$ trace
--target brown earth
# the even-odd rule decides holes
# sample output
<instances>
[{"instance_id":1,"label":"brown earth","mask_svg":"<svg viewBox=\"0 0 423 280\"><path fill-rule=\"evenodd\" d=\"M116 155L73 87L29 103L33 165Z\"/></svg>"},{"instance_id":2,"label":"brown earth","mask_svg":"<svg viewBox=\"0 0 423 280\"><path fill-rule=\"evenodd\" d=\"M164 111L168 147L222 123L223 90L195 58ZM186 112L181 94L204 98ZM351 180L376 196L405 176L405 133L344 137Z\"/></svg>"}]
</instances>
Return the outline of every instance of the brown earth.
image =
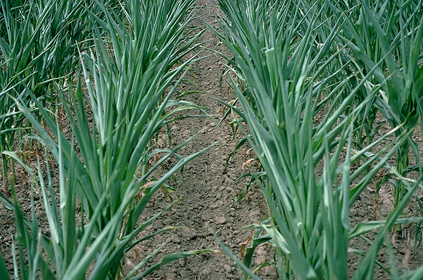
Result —
<instances>
[{"instance_id":1,"label":"brown earth","mask_svg":"<svg viewBox=\"0 0 423 280\"><path fill-rule=\"evenodd\" d=\"M242 229L249 225L258 223L267 216L267 208L261 193L256 186L252 186L244 201L237 202L236 198L246 185L249 179L236 180L243 174L256 167L254 154L250 151L248 145L244 145L229 161L226 169L225 164L227 158L243 135L238 132L234 134L229 122L236 116L230 115L228 119L219 126L216 125L222 118L226 108L214 99L218 99L229 102L235 98L226 82L219 84L227 63L217 52L228 53L226 49L220 44L218 38L208 28L201 38L203 44L199 55L204 58L195 63L186 78L189 82L183 84L181 91L193 92L185 98L208 109L209 118L190 118L172 124L173 143L180 143L201 130L199 135L184 147L181 153L186 156L217 142L216 146L185 166L183 183L180 179L169 183L176 191L183 203L176 203L169 212L158 219L151 228L152 230L171 225L179 229L158 236L143 247L137 247L127 255L126 268L130 269L146 252L150 252L167 241L159 257L165 254L190 250L211 249L221 250L212 232L218 236L234 254L240 257L242 244L247 242L254 232L252 228ZM146 279L242 279L242 275L231 260L222 253L209 253L175 261L163 267ZM392 190L388 186L375 201L373 186L370 186L364 198L360 199L353 208L351 214L351 224L361 221L374 219L375 214L382 215L392 209ZM14 215L0 206L0 233L1 251L10 269L12 264L11 253L11 239L14 232ZM218 28L218 7L210 0L198 0L197 18L192 24L206 28L205 22ZM421 256L412 256L407 252L409 237L399 241L399 250L393 249L399 263L403 263L404 268L414 268L421 264ZM29 196L30 182L24 172L18 169L17 189L20 205L29 213L31 205ZM151 216L169 202L167 196L159 191L144 215ZM256 265L266 260L272 260L272 249L268 246L260 246L254 257ZM261 279L277 279L275 271L270 267L258 272ZM365 250L367 245L361 240L353 240L351 247ZM374 279L386 279L387 275L382 270L378 269ZM42 209L38 208L36 213L40 215L41 224L46 224ZM356 265L358 258L353 256L350 262L352 269ZM388 255L383 251L380 255L386 264ZM35 195L36 203L40 196ZM369 239L376 235L369 234Z\"/></svg>"},{"instance_id":2,"label":"brown earth","mask_svg":"<svg viewBox=\"0 0 423 280\"><path fill-rule=\"evenodd\" d=\"M206 108L211 118L187 119L177 123L171 129L177 143L202 130L201 134L184 148L185 155L198 151L218 141L216 146L187 165L184 170L184 183L172 184L185 205L179 204L172 208L171 212L156 223L157 228L167 225L181 226L183 228L166 236L160 236L157 245L169 238L170 242L165 248L166 253L206 248L211 249L219 249L219 245L211 232L215 232L224 243L239 257L241 245L254 233L253 229L242 229L243 227L261 222L267 212L266 205L258 188L252 190L245 201L237 202L235 200L247 183L247 179L237 182L238 178L250 168L254 168L254 161L249 166L247 161L255 157L245 144L231 159L225 171L225 163L228 156L234 149L237 142L244 136L240 133L234 134L228 122L232 120L231 116L219 126L215 126L222 118L227 108L214 99L218 99L229 102L235 98L225 81L220 87L220 80L227 63L217 52L228 53L211 30L206 30L202 37L203 49L199 55L204 58L193 65L193 71L189 73L187 79L192 83L186 83L181 90L189 92L198 92L186 98ZM156 273L155 277L163 279L240 279L241 275L231 260L222 253L210 253L177 261L168 265ZM199 0L196 20L192 24L206 28L205 21L214 27L218 27L217 17L218 7L210 0ZM257 260L271 259L269 248L260 248L257 252ZM268 279L273 273L269 270L264 270L262 276Z\"/></svg>"}]
</instances>

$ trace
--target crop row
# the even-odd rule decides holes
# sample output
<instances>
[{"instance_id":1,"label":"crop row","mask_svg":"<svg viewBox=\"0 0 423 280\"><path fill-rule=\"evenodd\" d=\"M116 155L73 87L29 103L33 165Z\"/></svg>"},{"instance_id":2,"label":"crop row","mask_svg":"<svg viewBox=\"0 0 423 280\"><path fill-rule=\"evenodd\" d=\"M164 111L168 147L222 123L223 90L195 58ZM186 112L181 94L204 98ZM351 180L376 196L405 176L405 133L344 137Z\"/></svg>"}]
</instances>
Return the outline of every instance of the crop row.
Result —
<instances>
[{"instance_id":1,"label":"crop row","mask_svg":"<svg viewBox=\"0 0 423 280\"><path fill-rule=\"evenodd\" d=\"M419 250L423 206L418 195L422 186L421 148L416 138L422 139L423 92L423 2L416 0L403 1L263 0L219 0L220 26L212 29L229 50L226 78L236 94L236 100L230 103L221 102L239 115L238 126L246 135L242 142L252 147L260 163L259 169L251 176L260 187L268 205L269 217L255 227L256 234L240 260L220 242L223 251L235 261L248 278L259 279L255 272L266 266L273 266L279 279L373 279L376 265L380 266L393 279L423 279L423 265L411 272L403 272L378 260L378 254L386 245L388 234L401 234L404 224L415 224L415 241L412 254ZM183 99L178 87L190 65L200 59L193 55L197 50L203 30L191 27L196 7L194 0L126 0L120 1L8 0L0 2L0 147L4 190L0 194L3 207L14 212L16 231L12 244L13 270L16 279L140 279L173 260L214 250L189 251L168 255L152 265L151 260L161 250L160 246L144 258L130 271L124 273L122 268L126 253L136 246L172 229L170 225L151 233L147 229L172 203L148 219L142 214L157 190L170 188L165 182L187 163L211 147L182 158L177 152L192 138L183 143L161 148L154 140L159 133L169 133L169 124L184 117L188 109L204 109ZM395 207L383 220L351 222L351 211L370 185L376 188L376 196L381 188L391 188ZM23 212L16 191L16 164L22 166L33 180L30 213ZM252 270L254 250L263 243L270 243L274 249L274 259ZM36 213L34 197L40 193L42 208L47 218L48 234L43 233ZM0 254L0 279L9 279L9 269ZM369 243L367 248L351 248L351 242L359 237ZM41 149L35 168L25 155ZM158 177L156 170L171 158L174 164ZM71 134L64 132L60 118L63 114L70 123ZM404 217L403 210L414 203L415 215ZM359 263L353 270L349 261L354 254L359 256ZM58 168L59 180L53 180L53 168ZM377 232L372 241L365 236L370 232ZM388 171L382 178L378 177L382 170Z\"/></svg>"}]
</instances>

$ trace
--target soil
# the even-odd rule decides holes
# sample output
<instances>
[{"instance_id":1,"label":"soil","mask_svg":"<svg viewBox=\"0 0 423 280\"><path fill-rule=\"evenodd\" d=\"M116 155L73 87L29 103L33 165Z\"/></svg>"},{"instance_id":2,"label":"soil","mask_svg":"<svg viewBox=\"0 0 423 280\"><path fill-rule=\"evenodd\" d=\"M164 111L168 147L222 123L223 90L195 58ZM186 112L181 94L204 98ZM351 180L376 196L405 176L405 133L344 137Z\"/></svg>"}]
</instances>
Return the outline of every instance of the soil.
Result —
<instances>
[{"instance_id":1,"label":"soil","mask_svg":"<svg viewBox=\"0 0 423 280\"><path fill-rule=\"evenodd\" d=\"M236 256L241 257L241 246L246 243L254 233L254 229L244 227L261 222L267 216L267 207L262 195L257 186L251 186L245 198L240 201L236 200L248 182L248 178L237 180L249 170L256 168L255 156L248 145L243 145L228 162L226 167L226 161L238 142L244 135L238 131L234 133L230 122L235 116L231 115L218 126L227 108L215 99L231 102L235 97L226 82L221 83L222 74L226 66L226 62L218 53L229 54L211 30L207 29L201 38L202 44L199 55L204 58L195 63L186 78L189 82L183 83L181 91L194 93L184 98L208 109L209 118L191 118L176 122L172 126L173 143L180 143L198 132L198 136L183 148L181 155L189 155L217 142L215 146L185 166L183 181L179 178L168 183L175 189L182 202L176 204L164 215L155 222L150 230L158 229L171 225L179 229L157 236L147 244L149 248L137 247L127 255L125 269L131 269L144 253L166 243L156 261L163 255L176 252L204 249L214 249L218 252L202 254L175 261L154 272L148 279L208 279L212 280L225 279L243 279L242 275L232 260L223 253L213 233L215 233ZM388 187L375 203L371 185L365 197L354 205L351 219L353 224L360 221L373 219L374 213L390 213L392 192ZM0 205L0 233L1 251L9 268L12 268L11 247L12 237L15 231L13 214ZM216 16L219 10L212 0L198 0L197 17L192 25L207 28L206 22L218 29L218 20ZM28 194L31 188L30 182L24 172L18 168L17 192L20 204L26 212L30 212L31 202ZM151 216L169 202L168 197L159 191L144 215ZM412 257L406 250L401 254L395 253L399 263L403 262L405 268L414 268L421 263L421 257ZM268 246L260 246L255 254L254 261L256 266L266 260L272 261L272 249ZM277 279L275 270L268 267L258 272L261 279ZM365 250L367 245L361 240L353 240L351 247ZM374 279L386 279L387 275L382 270L378 269ZM42 214L42 209L37 209L42 225L47 223ZM407 239L399 240L399 247L406 248ZM350 263L352 268L356 266L358 258L353 256ZM386 256L381 256L387 263ZM36 202L39 197L35 196Z\"/></svg>"},{"instance_id":2,"label":"soil","mask_svg":"<svg viewBox=\"0 0 423 280\"><path fill-rule=\"evenodd\" d=\"M254 233L253 229L241 229L252 224L257 224L266 217L267 209L261 193L256 186L251 187L248 195L243 201L237 202L236 199L247 183L248 179L238 181L238 178L250 168L254 168L254 156L247 145L242 146L224 168L228 156L234 149L238 141L245 136L239 132L234 135L230 122L231 116L217 126L222 119L227 108L214 99L229 102L235 98L233 93L225 82L220 85L222 75L227 63L218 53L229 54L211 30L207 29L202 37L203 48L200 52L200 57L204 57L194 65L187 78L190 82L183 85L182 91L196 93L185 98L206 108L210 118L186 119L172 126L172 133L176 143L180 143L199 131L203 131L185 147L182 154L189 155L217 142L212 149L196 158L184 168L184 181L172 184L184 204L175 205L169 214L163 217L154 225L158 228L168 225L179 226L183 229L159 237L156 244L160 244L167 239L171 240L165 248L164 253L203 249L221 249L212 233L216 234L234 254L240 257L241 247ZM208 253L173 262L156 272L152 279L242 279L241 274L230 259L222 253ZM218 29L217 6L210 0L198 0L197 17L192 25L207 28L205 22ZM262 262L266 259L271 259L271 249L264 247L258 249L256 261ZM265 280L275 274L269 269L264 269L261 275ZM166 201L166 195L161 194L161 198L156 198L162 206Z\"/></svg>"}]
</instances>

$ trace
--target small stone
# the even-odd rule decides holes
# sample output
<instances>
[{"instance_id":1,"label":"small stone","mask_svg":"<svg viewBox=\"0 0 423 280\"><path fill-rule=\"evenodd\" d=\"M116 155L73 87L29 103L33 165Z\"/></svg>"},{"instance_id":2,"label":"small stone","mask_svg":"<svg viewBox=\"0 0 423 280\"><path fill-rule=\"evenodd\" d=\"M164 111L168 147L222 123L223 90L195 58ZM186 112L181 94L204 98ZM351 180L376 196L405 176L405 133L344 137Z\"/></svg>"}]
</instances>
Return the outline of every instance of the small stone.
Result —
<instances>
[{"instance_id":1,"label":"small stone","mask_svg":"<svg viewBox=\"0 0 423 280\"><path fill-rule=\"evenodd\" d=\"M171 239L172 241L173 242L177 244L179 244L181 242L179 238L176 236L175 236Z\"/></svg>"},{"instance_id":2,"label":"small stone","mask_svg":"<svg viewBox=\"0 0 423 280\"><path fill-rule=\"evenodd\" d=\"M228 273L232 271L232 269L230 265L226 264L224 266L225 271Z\"/></svg>"},{"instance_id":3,"label":"small stone","mask_svg":"<svg viewBox=\"0 0 423 280\"><path fill-rule=\"evenodd\" d=\"M189 279L190 277L190 271L182 270L179 271L180 277L180 279Z\"/></svg>"},{"instance_id":4,"label":"small stone","mask_svg":"<svg viewBox=\"0 0 423 280\"><path fill-rule=\"evenodd\" d=\"M175 279L174 274L170 272L166 274L166 279L171 280Z\"/></svg>"},{"instance_id":5,"label":"small stone","mask_svg":"<svg viewBox=\"0 0 423 280\"><path fill-rule=\"evenodd\" d=\"M216 224L225 224L227 221L225 217L216 217L215 220Z\"/></svg>"}]
</instances>

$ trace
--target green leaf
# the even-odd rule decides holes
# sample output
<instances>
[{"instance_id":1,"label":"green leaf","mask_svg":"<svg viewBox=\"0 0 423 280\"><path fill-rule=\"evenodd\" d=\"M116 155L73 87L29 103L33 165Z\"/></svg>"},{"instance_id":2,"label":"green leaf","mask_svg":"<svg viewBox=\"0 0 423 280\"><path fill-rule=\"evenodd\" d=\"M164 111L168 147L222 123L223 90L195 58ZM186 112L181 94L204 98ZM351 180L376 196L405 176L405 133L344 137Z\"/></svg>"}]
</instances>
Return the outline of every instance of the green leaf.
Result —
<instances>
[{"instance_id":1,"label":"green leaf","mask_svg":"<svg viewBox=\"0 0 423 280\"><path fill-rule=\"evenodd\" d=\"M6 280L10 279L8 270L7 269L4 261L3 258L2 254L0 254L0 278Z\"/></svg>"}]
</instances>

